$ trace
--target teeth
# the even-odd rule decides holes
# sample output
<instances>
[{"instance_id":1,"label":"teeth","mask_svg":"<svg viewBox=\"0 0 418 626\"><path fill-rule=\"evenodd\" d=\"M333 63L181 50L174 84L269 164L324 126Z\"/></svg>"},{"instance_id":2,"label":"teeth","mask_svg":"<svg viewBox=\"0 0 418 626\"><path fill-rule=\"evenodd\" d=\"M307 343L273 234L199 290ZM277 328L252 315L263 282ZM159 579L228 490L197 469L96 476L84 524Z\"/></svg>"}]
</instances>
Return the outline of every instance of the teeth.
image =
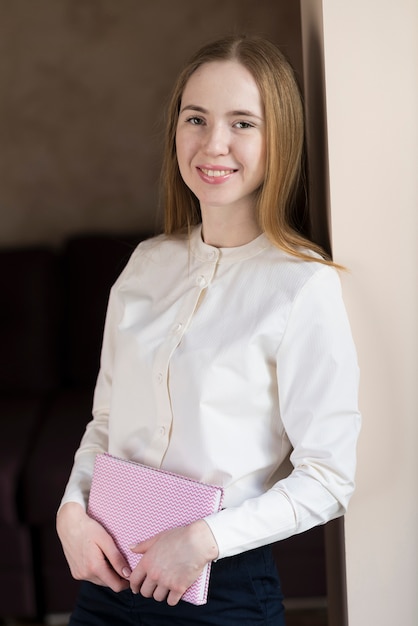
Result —
<instances>
[{"instance_id":1,"label":"teeth","mask_svg":"<svg viewBox=\"0 0 418 626\"><path fill-rule=\"evenodd\" d=\"M218 177L227 175L233 173L234 170L217 170L207 169L201 168L201 170L204 174L209 176L212 177Z\"/></svg>"}]
</instances>

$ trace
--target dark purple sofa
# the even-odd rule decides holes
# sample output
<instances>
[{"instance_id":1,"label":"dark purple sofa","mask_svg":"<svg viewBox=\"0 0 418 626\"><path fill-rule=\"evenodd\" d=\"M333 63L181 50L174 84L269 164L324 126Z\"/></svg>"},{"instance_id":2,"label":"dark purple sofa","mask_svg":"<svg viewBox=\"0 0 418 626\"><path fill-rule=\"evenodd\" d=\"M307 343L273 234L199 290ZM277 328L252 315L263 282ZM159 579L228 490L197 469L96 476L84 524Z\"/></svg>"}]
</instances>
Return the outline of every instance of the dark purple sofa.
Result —
<instances>
[{"instance_id":1,"label":"dark purple sofa","mask_svg":"<svg viewBox=\"0 0 418 626\"><path fill-rule=\"evenodd\" d=\"M38 247L0 250L0 531L0 618L10 617L35 618L44 614L67 612L71 609L78 584L71 577L55 532L55 515L71 468L73 455L91 413L92 392L98 367L102 331L109 289L128 259L136 243L147 236L86 235L72 238L58 251L45 247Z\"/></svg>"}]
</instances>

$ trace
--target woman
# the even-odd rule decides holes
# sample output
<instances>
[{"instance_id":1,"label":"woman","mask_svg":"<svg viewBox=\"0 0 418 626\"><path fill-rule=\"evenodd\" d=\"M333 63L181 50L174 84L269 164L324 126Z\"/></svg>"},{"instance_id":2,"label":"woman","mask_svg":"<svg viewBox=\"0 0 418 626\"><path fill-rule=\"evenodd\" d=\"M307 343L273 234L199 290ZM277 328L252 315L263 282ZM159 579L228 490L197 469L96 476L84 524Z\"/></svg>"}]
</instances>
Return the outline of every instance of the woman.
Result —
<instances>
[{"instance_id":1,"label":"woman","mask_svg":"<svg viewBox=\"0 0 418 626\"><path fill-rule=\"evenodd\" d=\"M165 234L140 244L111 292L92 419L81 443L57 519L58 532L73 575L84 582L71 624L249 624L284 625L281 589L268 545L344 514L354 486L355 450L359 427L357 403L358 367L336 270L323 252L295 229L294 200L300 181L304 137L302 104L291 68L273 45L258 38L230 37L206 46L195 55L178 78L169 108L163 175L166 217ZM103 451L225 487L224 510L182 528L167 531L131 548L144 556L132 573L107 532L85 514L95 456ZM179 600L207 563L213 561L208 603L198 607Z\"/></svg>"}]
</instances>

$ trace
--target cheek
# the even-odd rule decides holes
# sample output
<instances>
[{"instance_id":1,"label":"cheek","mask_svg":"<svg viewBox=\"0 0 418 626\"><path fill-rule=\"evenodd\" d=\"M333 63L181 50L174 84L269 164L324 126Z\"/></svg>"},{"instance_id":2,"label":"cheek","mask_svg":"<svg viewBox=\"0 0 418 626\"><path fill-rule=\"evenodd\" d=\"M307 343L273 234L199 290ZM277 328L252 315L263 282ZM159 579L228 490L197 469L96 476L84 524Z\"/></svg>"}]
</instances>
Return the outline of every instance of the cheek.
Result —
<instances>
[{"instance_id":1,"label":"cheek","mask_svg":"<svg viewBox=\"0 0 418 626\"><path fill-rule=\"evenodd\" d=\"M253 173L254 171L254 177L258 179L260 183L263 182L265 175L267 158L266 157L266 148L264 142L260 142L257 146L253 145L253 150L247 154L247 159L254 164Z\"/></svg>"},{"instance_id":2,"label":"cheek","mask_svg":"<svg viewBox=\"0 0 418 626\"><path fill-rule=\"evenodd\" d=\"M191 152L191 141L186 137L184 133L177 133L176 138L176 153L178 162L180 167L185 165Z\"/></svg>"},{"instance_id":3,"label":"cheek","mask_svg":"<svg viewBox=\"0 0 418 626\"><path fill-rule=\"evenodd\" d=\"M262 180L264 180L266 172L267 161L266 154L265 150L261 153L260 162L259 173Z\"/></svg>"},{"instance_id":4,"label":"cheek","mask_svg":"<svg viewBox=\"0 0 418 626\"><path fill-rule=\"evenodd\" d=\"M175 147L177 159L179 159L179 155L181 158L181 141L180 141L178 132L177 131L175 138Z\"/></svg>"},{"instance_id":5,"label":"cheek","mask_svg":"<svg viewBox=\"0 0 418 626\"><path fill-rule=\"evenodd\" d=\"M260 145L260 172L264 180L267 164L267 147L266 142L264 137Z\"/></svg>"},{"instance_id":6,"label":"cheek","mask_svg":"<svg viewBox=\"0 0 418 626\"><path fill-rule=\"evenodd\" d=\"M182 173L184 159L183 150L183 146L182 142L178 139L178 136L176 136L175 149L176 147L176 156L179 168L181 173Z\"/></svg>"},{"instance_id":7,"label":"cheek","mask_svg":"<svg viewBox=\"0 0 418 626\"><path fill-rule=\"evenodd\" d=\"M191 149L190 142L186 140L182 133L176 135L176 140L175 144L176 148L176 154L179 171L182 178L188 187L189 186L190 180L190 166L189 168Z\"/></svg>"}]
</instances>

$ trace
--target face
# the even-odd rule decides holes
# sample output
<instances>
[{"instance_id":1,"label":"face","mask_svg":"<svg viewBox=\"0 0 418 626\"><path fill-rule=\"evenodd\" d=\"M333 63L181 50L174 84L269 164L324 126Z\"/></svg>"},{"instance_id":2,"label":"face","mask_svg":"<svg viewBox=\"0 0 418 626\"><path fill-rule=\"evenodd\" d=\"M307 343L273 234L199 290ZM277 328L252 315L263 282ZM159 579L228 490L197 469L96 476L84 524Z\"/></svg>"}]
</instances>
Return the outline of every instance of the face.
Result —
<instances>
[{"instance_id":1,"label":"face","mask_svg":"<svg viewBox=\"0 0 418 626\"><path fill-rule=\"evenodd\" d=\"M266 156L264 112L259 90L252 76L244 66L235 61L217 61L204 64L194 72L186 84L182 97L176 135L176 146L179 169L185 183L199 199L202 212L220 210L255 215L255 193L264 180Z\"/></svg>"}]
</instances>

